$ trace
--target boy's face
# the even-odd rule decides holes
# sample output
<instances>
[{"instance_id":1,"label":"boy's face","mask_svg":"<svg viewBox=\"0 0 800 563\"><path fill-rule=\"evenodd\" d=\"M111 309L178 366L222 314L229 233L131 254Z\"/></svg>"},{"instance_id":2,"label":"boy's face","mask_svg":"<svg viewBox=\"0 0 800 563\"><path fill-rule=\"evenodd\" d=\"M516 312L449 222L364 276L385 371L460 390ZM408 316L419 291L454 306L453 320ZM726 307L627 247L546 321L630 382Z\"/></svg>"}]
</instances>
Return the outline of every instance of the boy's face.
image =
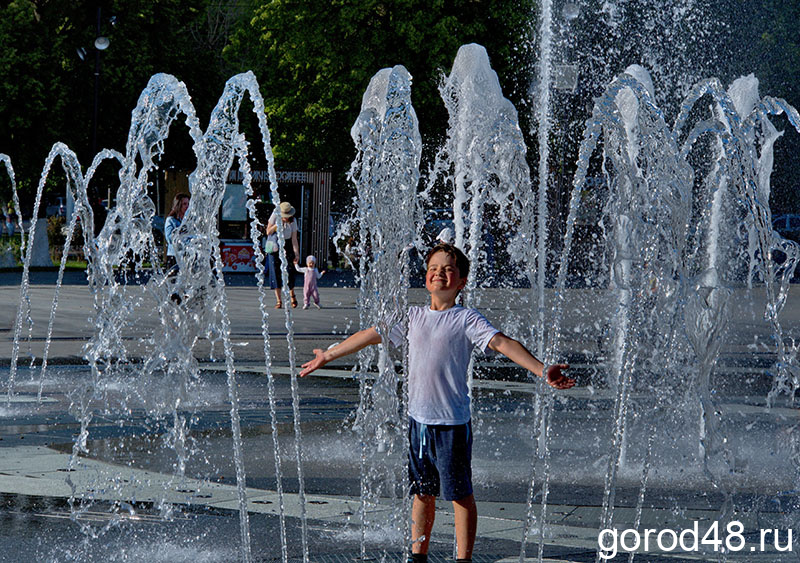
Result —
<instances>
[{"instance_id":1,"label":"boy's face","mask_svg":"<svg viewBox=\"0 0 800 563\"><path fill-rule=\"evenodd\" d=\"M426 287L429 292L433 294L439 294L452 293L453 300L458 292L466 286L467 278L462 278L454 257L443 251L438 251L430 259L428 263L426 275Z\"/></svg>"}]
</instances>

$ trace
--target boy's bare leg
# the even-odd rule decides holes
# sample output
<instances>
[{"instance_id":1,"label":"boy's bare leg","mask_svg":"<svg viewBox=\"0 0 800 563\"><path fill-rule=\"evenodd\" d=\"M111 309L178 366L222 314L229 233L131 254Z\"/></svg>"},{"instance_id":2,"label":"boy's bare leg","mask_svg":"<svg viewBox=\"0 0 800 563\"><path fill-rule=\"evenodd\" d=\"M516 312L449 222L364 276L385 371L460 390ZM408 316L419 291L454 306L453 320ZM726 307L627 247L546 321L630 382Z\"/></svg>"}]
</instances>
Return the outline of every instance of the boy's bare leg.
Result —
<instances>
[{"instance_id":1,"label":"boy's bare leg","mask_svg":"<svg viewBox=\"0 0 800 563\"><path fill-rule=\"evenodd\" d=\"M427 554L431 531L434 523L435 515L435 507L436 497L428 495L415 495L412 507L412 553L422 553Z\"/></svg>"},{"instance_id":2,"label":"boy's bare leg","mask_svg":"<svg viewBox=\"0 0 800 563\"><path fill-rule=\"evenodd\" d=\"M476 535L477 525L477 509L473 494L453 502L455 527L457 546L457 559L471 559Z\"/></svg>"}]
</instances>

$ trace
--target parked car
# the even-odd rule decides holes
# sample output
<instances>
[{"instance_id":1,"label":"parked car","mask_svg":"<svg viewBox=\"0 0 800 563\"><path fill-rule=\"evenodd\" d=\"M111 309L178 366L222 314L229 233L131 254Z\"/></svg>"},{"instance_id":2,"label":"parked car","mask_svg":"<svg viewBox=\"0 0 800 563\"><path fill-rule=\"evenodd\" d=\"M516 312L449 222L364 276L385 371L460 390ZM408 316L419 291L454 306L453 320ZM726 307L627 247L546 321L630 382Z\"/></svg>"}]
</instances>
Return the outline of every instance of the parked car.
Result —
<instances>
[{"instance_id":1,"label":"parked car","mask_svg":"<svg viewBox=\"0 0 800 563\"><path fill-rule=\"evenodd\" d=\"M442 229L447 228L454 230L453 213L453 208L436 208L427 210L425 214L424 237L425 244L432 244L436 236L440 233Z\"/></svg>"},{"instance_id":2,"label":"parked car","mask_svg":"<svg viewBox=\"0 0 800 563\"><path fill-rule=\"evenodd\" d=\"M154 215L151 221L151 226L153 227L154 231L158 231L162 237L164 236L165 224L165 217Z\"/></svg>"},{"instance_id":3,"label":"parked car","mask_svg":"<svg viewBox=\"0 0 800 563\"><path fill-rule=\"evenodd\" d=\"M165 217L154 215L151 222L151 225L155 244L158 248L160 255L165 255L166 249L165 226Z\"/></svg>"},{"instance_id":4,"label":"parked car","mask_svg":"<svg viewBox=\"0 0 800 563\"><path fill-rule=\"evenodd\" d=\"M51 204L46 207L46 216L66 216L66 206L65 197L55 197Z\"/></svg>"},{"instance_id":5,"label":"parked car","mask_svg":"<svg viewBox=\"0 0 800 563\"><path fill-rule=\"evenodd\" d=\"M443 229L448 228L455 234L454 212L452 208L432 208L425 211L425 223L423 229L423 239L426 244L432 244L437 236ZM469 216L463 215L464 227L464 237L469 237L469 229L471 221Z\"/></svg>"},{"instance_id":6,"label":"parked car","mask_svg":"<svg viewBox=\"0 0 800 563\"><path fill-rule=\"evenodd\" d=\"M784 238L800 242L800 214L786 214L775 217L772 222L774 230Z\"/></svg>"}]
</instances>

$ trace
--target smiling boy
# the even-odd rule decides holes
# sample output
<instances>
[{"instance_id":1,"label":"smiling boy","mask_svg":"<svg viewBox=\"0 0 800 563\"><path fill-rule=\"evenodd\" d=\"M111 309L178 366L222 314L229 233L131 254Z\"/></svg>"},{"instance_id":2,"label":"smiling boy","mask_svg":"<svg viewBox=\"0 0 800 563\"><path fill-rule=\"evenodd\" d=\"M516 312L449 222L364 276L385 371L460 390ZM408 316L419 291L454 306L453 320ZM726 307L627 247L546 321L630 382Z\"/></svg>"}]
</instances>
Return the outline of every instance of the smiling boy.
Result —
<instances>
[{"instance_id":1,"label":"smiling boy","mask_svg":"<svg viewBox=\"0 0 800 563\"><path fill-rule=\"evenodd\" d=\"M546 367L519 342L495 329L479 312L456 304L456 297L466 285L470 262L460 249L450 244L437 244L427 254L425 284L430 294L430 307L409 307L408 335L404 335L399 324L392 329L389 340L398 347L407 336L409 344L409 476L414 499L412 507L412 562L426 562L431 530L434 522L436 496L453 502L456 533L458 562L471 561L477 526L477 512L471 481L471 451L472 447L471 410L467 377L468 366L473 348L499 352L537 376L544 376L548 384L558 389L568 389L574 385L574 380L562 374L567 364L553 364ZM383 341L374 327L357 332L329 350L314 350L315 358L304 364L300 376L305 376L333 360Z\"/></svg>"}]
</instances>

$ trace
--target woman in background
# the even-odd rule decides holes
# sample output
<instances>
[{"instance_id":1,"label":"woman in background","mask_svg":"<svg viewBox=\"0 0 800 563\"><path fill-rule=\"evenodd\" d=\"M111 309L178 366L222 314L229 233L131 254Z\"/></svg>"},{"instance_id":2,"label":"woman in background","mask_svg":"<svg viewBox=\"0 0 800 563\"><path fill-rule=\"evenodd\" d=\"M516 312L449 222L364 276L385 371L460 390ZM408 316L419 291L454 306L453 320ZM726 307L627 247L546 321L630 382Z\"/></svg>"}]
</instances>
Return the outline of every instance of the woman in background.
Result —
<instances>
[{"instance_id":1,"label":"woman in background","mask_svg":"<svg viewBox=\"0 0 800 563\"><path fill-rule=\"evenodd\" d=\"M173 240L175 232L181 224L189 205L190 197L187 193L179 193L174 196L172 207L166 219L164 228L167 247L167 257L166 262L167 270L176 272L178 267L175 256L175 250Z\"/></svg>"},{"instance_id":2,"label":"woman in background","mask_svg":"<svg viewBox=\"0 0 800 563\"><path fill-rule=\"evenodd\" d=\"M299 263L298 227L294 217L296 211L289 202L281 202L279 206L273 213L268 220L266 233L268 237L277 233L277 222L279 217L283 224L283 244L289 266L287 280L290 293L291 305L294 309L298 303L294 289L297 272L294 265ZM267 254L268 264L270 271L270 287L275 291L276 301L276 308L282 308L281 290L282 282L281 268L278 245L276 245L273 251Z\"/></svg>"}]
</instances>

